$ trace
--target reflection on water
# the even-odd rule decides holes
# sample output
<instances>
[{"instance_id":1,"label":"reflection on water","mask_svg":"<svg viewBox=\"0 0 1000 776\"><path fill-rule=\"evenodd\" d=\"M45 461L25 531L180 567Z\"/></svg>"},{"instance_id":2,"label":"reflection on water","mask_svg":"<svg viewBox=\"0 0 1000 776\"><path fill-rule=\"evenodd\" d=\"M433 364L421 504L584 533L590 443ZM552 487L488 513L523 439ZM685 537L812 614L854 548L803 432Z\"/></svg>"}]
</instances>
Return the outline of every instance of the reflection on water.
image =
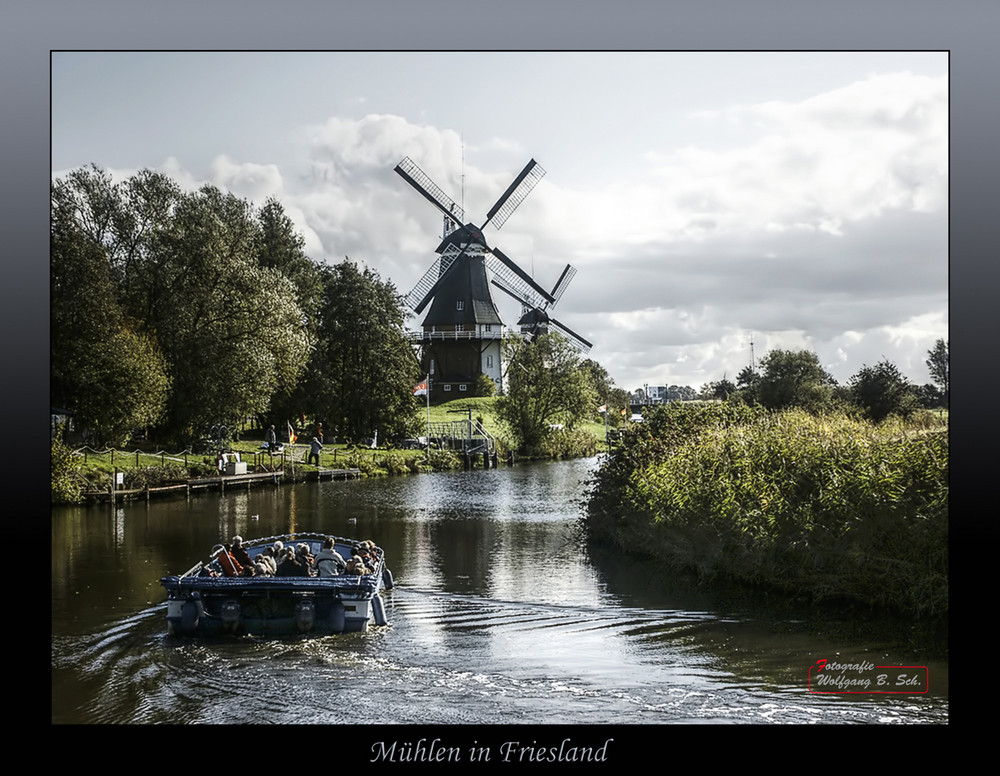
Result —
<instances>
[{"instance_id":1,"label":"reflection on water","mask_svg":"<svg viewBox=\"0 0 1000 776\"><path fill-rule=\"evenodd\" d=\"M166 502L132 503L115 508L53 510L53 718L54 722L137 723L178 722L359 722L378 709L374 722L407 724L749 722L947 722L947 666L932 665L932 693L919 696L820 696L806 692L807 668L822 656L865 657L898 664L902 660L880 636L846 639L818 633L808 618L766 612L678 584L650 565L594 559L581 544L577 524L581 487L591 462L573 461L508 469L278 487ZM385 597L390 626L356 634L309 639L182 640L166 636L158 577L187 569L221 539L275 535L293 530L373 537L385 549L398 587Z\"/></svg>"}]
</instances>

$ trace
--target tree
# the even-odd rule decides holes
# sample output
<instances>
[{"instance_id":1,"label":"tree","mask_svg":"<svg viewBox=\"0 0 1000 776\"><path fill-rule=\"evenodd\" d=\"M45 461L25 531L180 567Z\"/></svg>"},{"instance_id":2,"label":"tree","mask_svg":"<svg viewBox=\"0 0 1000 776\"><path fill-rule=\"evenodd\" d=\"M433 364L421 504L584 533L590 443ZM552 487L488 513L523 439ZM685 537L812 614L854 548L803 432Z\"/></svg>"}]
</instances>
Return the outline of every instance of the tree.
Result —
<instances>
[{"instance_id":1,"label":"tree","mask_svg":"<svg viewBox=\"0 0 1000 776\"><path fill-rule=\"evenodd\" d=\"M770 409L783 409L791 407L799 407L811 410L818 410L829 406L832 399L832 388L836 383L835 379L823 369L816 354L809 351L788 351L779 349L768 352L761 361L761 374L757 384L757 394L760 404Z\"/></svg>"},{"instance_id":2,"label":"tree","mask_svg":"<svg viewBox=\"0 0 1000 776\"><path fill-rule=\"evenodd\" d=\"M148 327L161 334L160 341L171 365L173 381L168 427L177 438L196 435L217 422L235 423L241 417L265 414L275 393L291 390L303 369L310 345L292 282L276 269L260 266L255 252L259 233L248 202L207 185L197 192L180 198L170 223L159 236L152 265L159 270L150 278Z\"/></svg>"},{"instance_id":3,"label":"tree","mask_svg":"<svg viewBox=\"0 0 1000 776\"><path fill-rule=\"evenodd\" d=\"M703 386L700 396L705 399L709 399L726 400L737 391L736 385L731 381L725 379L711 382Z\"/></svg>"},{"instance_id":4,"label":"tree","mask_svg":"<svg viewBox=\"0 0 1000 776\"><path fill-rule=\"evenodd\" d=\"M509 338L503 342L507 367L506 394L498 399L496 409L498 418L508 426L520 451L538 451L552 424L560 424L569 429L592 413L597 404L597 398L591 381L592 373L580 363L579 354L565 338L558 334L550 333L539 336L530 342L517 338Z\"/></svg>"},{"instance_id":5,"label":"tree","mask_svg":"<svg viewBox=\"0 0 1000 776\"><path fill-rule=\"evenodd\" d=\"M92 230L89 234L81 227L80 204L71 186L58 182L53 185L50 255L51 347L51 387L53 402L73 409L78 423L88 430L95 443L122 444L134 429L154 424L163 416L170 386L165 359L155 338L140 331L134 321L127 317L118 301L107 250Z\"/></svg>"},{"instance_id":6,"label":"tree","mask_svg":"<svg viewBox=\"0 0 1000 776\"><path fill-rule=\"evenodd\" d=\"M905 417L920 407L920 403L916 389L902 374L896 366L886 359L871 367L866 365L849 380L851 400L871 421L880 422L893 414Z\"/></svg>"},{"instance_id":7,"label":"tree","mask_svg":"<svg viewBox=\"0 0 1000 776\"><path fill-rule=\"evenodd\" d=\"M362 270L347 257L339 265L323 267L320 273L323 288L318 329L318 340L307 369L303 391L314 403L313 411L319 417L324 417L338 436L353 440L370 437L377 429L382 440L411 435L416 420L412 391L420 376L417 358L404 329L405 316L398 293L391 283L382 281L377 272L368 268Z\"/></svg>"},{"instance_id":8,"label":"tree","mask_svg":"<svg viewBox=\"0 0 1000 776\"><path fill-rule=\"evenodd\" d=\"M628 410L630 403L630 394L624 389L617 387L606 369L599 363L591 359L586 359L581 362L581 366L587 375L589 382L597 401L606 407L608 412L598 419L604 424L605 420L609 426L615 428L622 422L622 409ZM598 409L596 404L594 410Z\"/></svg>"},{"instance_id":9,"label":"tree","mask_svg":"<svg viewBox=\"0 0 1000 776\"><path fill-rule=\"evenodd\" d=\"M944 339L937 339L934 348L928 351L928 358L926 362L928 366L932 380L938 387L941 392L944 405L948 406L950 401L949 386L949 342Z\"/></svg>"}]
</instances>

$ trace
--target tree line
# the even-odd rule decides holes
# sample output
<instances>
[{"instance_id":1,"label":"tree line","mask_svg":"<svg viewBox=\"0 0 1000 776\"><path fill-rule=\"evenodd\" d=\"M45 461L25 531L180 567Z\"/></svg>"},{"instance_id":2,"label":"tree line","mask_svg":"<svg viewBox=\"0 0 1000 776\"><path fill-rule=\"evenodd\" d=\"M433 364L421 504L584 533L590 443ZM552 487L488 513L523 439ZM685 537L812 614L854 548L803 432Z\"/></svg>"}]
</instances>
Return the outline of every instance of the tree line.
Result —
<instances>
[{"instance_id":1,"label":"tree line","mask_svg":"<svg viewBox=\"0 0 1000 776\"><path fill-rule=\"evenodd\" d=\"M51 183L51 397L53 405L72 411L77 428L86 428L96 443L121 445L137 429L152 429L165 441L185 443L204 435L209 428L253 417L261 424L323 420L327 433L352 440L370 436L377 428L385 437L409 433L412 420L412 388L419 376L418 362L404 330L405 315L395 286L347 258L335 266L307 258L302 239L278 201L271 198L261 208L209 184L189 193L164 174L145 169L118 183L97 166L88 166Z\"/></svg>"},{"instance_id":2,"label":"tree line","mask_svg":"<svg viewBox=\"0 0 1000 776\"><path fill-rule=\"evenodd\" d=\"M892 361L884 359L871 366L865 365L849 379L846 385L841 385L821 366L818 356L811 351L771 350L761 360L759 369L747 367L740 372L735 382L724 380L710 383L703 387L699 398L737 401L774 410L800 408L815 412L839 409L854 410L871 421L880 422L893 415L905 418L918 409L947 408L949 403L949 347L947 339L939 339L927 354L926 362L932 382L920 386L910 382Z\"/></svg>"}]
</instances>

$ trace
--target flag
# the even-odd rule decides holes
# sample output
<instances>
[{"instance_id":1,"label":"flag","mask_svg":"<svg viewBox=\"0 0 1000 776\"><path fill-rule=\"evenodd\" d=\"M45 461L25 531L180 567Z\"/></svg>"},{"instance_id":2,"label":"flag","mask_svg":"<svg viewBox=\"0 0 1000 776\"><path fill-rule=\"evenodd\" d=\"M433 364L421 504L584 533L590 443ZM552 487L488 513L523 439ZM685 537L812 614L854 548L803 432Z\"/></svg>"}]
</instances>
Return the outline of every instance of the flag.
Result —
<instances>
[{"instance_id":1,"label":"flag","mask_svg":"<svg viewBox=\"0 0 1000 776\"><path fill-rule=\"evenodd\" d=\"M413 390L413 395L416 396L428 395L428 382L425 378L425 380L416 385Z\"/></svg>"},{"instance_id":2,"label":"flag","mask_svg":"<svg viewBox=\"0 0 1000 776\"><path fill-rule=\"evenodd\" d=\"M289 444L293 444L297 441L297 436L295 435L294 430L292 426L289 421L286 421L287 428L288 434Z\"/></svg>"},{"instance_id":3,"label":"flag","mask_svg":"<svg viewBox=\"0 0 1000 776\"><path fill-rule=\"evenodd\" d=\"M599 413L603 414L607 412L607 406L606 404L599 406L598 411Z\"/></svg>"}]
</instances>

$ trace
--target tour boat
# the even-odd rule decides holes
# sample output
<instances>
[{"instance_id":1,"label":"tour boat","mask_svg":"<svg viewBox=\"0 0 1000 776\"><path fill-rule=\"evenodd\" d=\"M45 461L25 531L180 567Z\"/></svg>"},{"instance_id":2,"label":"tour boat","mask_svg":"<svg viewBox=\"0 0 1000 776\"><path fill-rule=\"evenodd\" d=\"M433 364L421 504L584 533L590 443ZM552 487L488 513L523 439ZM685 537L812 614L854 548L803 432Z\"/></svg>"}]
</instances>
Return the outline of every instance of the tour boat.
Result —
<instances>
[{"instance_id":1,"label":"tour boat","mask_svg":"<svg viewBox=\"0 0 1000 776\"><path fill-rule=\"evenodd\" d=\"M220 544L205 563L200 562L183 574L163 577L160 581L167 592L167 622L170 635L192 635L240 634L257 635L309 634L321 635L366 631L370 623L386 626L387 620L381 592L393 588L392 576L385 564L384 552L376 546L370 555L375 567L371 573L328 576L225 576L224 566L231 564L227 552ZM334 538L334 549L346 560L350 559L358 540L309 533L296 533L242 542L252 560L278 540L286 547L306 543L315 556L328 538Z\"/></svg>"}]
</instances>

